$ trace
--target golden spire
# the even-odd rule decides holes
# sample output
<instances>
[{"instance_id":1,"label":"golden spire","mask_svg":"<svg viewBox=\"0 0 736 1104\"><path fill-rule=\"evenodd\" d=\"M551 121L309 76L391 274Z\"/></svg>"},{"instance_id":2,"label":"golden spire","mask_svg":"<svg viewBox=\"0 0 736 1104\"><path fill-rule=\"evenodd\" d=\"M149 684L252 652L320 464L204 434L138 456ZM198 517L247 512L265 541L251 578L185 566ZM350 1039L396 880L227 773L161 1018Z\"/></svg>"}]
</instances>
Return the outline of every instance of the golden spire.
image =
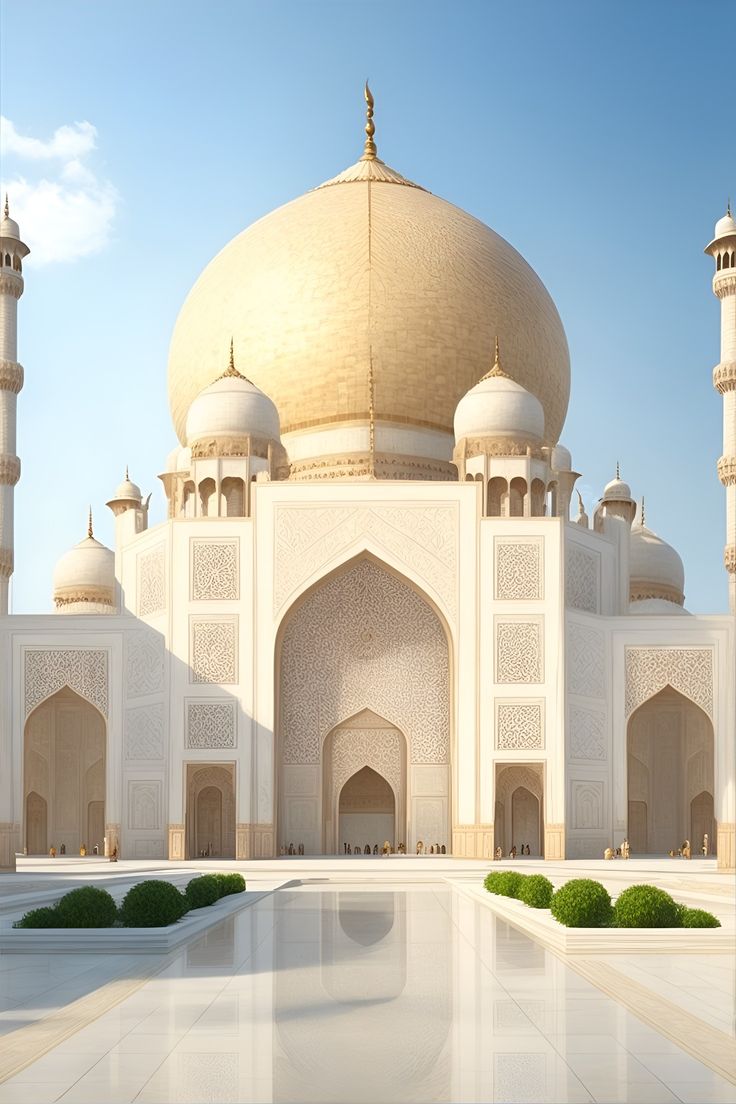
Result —
<instances>
[{"instance_id":1,"label":"golden spire","mask_svg":"<svg viewBox=\"0 0 736 1104\"><path fill-rule=\"evenodd\" d=\"M87 538L93 538L93 528L92 509L91 504L89 507L88 517Z\"/></svg>"},{"instance_id":2,"label":"golden spire","mask_svg":"<svg viewBox=\"0 0 736 1104\"><path fill-rule=\"evenodd\" d=\"M499 339L497 334L495 338L494 362L490 370L481 378L480 382L494 378L500 378L511 379L511 377L501 368Z\"/></svg>"},{"instance_id":3,"label":"golden spire","mask_svg":"<svg viewBox=\"0 0 736 1104\"><path fill-rule=\"evenodd\" d=\"M225 372L220 375L214 382L221 379L230 378L246 379L237 369L235 366L234 355L234 342L231 336L229 355L229 360L228 367Z\"/></svg>"},{"instance_id":4,"label":"golden spire","mask_svg":"<svg viewBox=\"0 0 736 1104\"><path fill-rule=\"evenodd\" d=\"M366 136L363 154L360 160L377 160L377 148L374 139L375 129L375 125L373 121L374 107L374 99L366 79L364 91L364 96L366 104L366 119L365 132Z\"/></svg>"},{"instance_id":5,"label":"golden spire","mask_svg":"<svg viewBox=\"0 0 736 1104\"><path fill-rule=\"evenodd\" d=\"M375 478L375 405L374 401L375 397L374 379L372 355L372 350L369 355L369 443L370 465L370 476Z\"/></svg>"}]
</instances>

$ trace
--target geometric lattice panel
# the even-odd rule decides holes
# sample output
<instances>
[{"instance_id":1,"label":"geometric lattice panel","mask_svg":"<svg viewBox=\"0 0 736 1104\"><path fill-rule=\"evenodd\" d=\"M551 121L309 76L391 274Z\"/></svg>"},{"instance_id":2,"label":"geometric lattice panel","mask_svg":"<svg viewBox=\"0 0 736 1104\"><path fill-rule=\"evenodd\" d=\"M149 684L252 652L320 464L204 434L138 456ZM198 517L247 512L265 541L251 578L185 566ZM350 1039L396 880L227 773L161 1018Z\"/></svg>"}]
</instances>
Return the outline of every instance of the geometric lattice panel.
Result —
<instances>
[{"instance_id":1,"label":"geometric lattice panel","mask_svg":"<svg viewBox=\"0 0 736 1104\"><path fill-rule=\"evenodd\" d=\"M494 541L495 559L495 600L537 600L543 597L542 576L542 538L525 541L496 537Z\"/></svg>"},{"instance_id":2,"label":"geometric lattice panel","mask_svg":"<svg viewBox=\"0 0 736 1104\"><path fill-rule=\"evenodd\" d=\"M543 701L507 701L497 700L496 707L495 746L497 750L517 751L544 749L543 712Z\"/></svg>"},{"instance_id":3,"label":"geometric lattice panel","mask_svg":"<svg viewBox=\"0 0 736 1104\"><path fill-rule=\"evenodd\" d=\"M236 744L236 725L235 702L208 702L198 701L187 703L187 728L186 747L192 749L207 749L234 748Z\"/></svg>"},{"instance_id":4,"label":"geometric lattice panel","mask_svg":"<svg viewBox=\"0 0 736 1104\"><path fill-rule=\"evenodd\" d=\"M239 542L232 540L209 540L193 539L191 543L192 571L191 584L191 599L196 600L237 600L239 596Z\"/></svg>"}]
</instances>

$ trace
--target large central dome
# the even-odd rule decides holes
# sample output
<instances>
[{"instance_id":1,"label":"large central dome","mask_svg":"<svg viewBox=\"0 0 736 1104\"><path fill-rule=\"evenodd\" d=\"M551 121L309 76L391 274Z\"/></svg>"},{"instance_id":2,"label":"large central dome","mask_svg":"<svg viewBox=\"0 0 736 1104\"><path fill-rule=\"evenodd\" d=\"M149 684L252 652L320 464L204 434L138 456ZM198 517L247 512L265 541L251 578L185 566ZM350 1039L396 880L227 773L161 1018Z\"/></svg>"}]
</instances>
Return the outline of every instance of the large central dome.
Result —
<instances>
[{"instance_id":1,"label":"large central dome","mask_svg":"<svg viewBox=\"0 0 736 1104\"><path fill-rule=\"evenodd\" d=\"M495 335L502 341L505 372L538 397L544 407L546 444L556 445L566 413L570 382L569 355L564 331L553 301L534 271L511 245L477 219L400 176L376 158L364 158L337 177L257 221L228 244L205 269L186 300L176 324L170 349L169 390L172 415L179 438L184 442L187 411L197 394L218 376L232 335L238 367L277 404L286 452L309 479L308 467L319 468L318 457L358 454L366 443L372 404L376 450L400 455L418 477L447 478L453 443L453 415L458 401L489 368Z\"/></svg>"}]
</instances>

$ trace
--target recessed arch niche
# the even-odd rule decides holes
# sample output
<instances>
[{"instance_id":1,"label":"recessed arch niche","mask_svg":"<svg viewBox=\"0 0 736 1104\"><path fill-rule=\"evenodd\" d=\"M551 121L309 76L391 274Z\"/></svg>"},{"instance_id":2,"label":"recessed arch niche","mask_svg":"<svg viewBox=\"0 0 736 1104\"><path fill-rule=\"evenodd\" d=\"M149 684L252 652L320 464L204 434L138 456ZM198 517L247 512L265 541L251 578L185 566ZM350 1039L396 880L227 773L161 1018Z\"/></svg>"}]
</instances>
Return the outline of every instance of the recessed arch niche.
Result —
<instances>
[{"instance_id":1,"label":"recessed arch niche","mask_svg":"<svg viewBox=\"0 0 736 1104\"><path fill-rule=\"evenodd\" d=\"M236 835L235 814L235 781L234 764L188 763L187 770L186 821L185 821L187 858L201 857L203 852L213 857L234 859Z\"/></svg>"},{"instance_id":2,"label":"recessed arch niche","mask_svg":"<svg viewBox=\"0 0 736 1104\"><path fill-rule=\"evenodd\" d=\"M689 839L694 854L698 854L705 834L709 835L709 853L716 854L716 836L713 812L714 780L714 735L712 721L699 706L671 686L667 686L637 708L629 720L627 730L627 761L628 839L633 854L665 854Z\"/></svg>"},{"instance_id":3,"label":"recessed arch niche","mask_svg":"<svg viewBox=\"0 0 736 1104\"><path fill-rule=\"evenodd\" d=\"M106 765L106 722L95 706L66 686L47 698L30 713L24 727L23 793L24 797L24 841L29 854L46 854L52 846L59 851L63 844L67 853L75 853L84 844L90 853L96 845L102 854L104 849Z\"/></svg>"},{"instance_id":4,"label":"recessed arch niche","mask_svg":"<svg viewBox=\"0 0 736 1104\"><path fill-rule=\"evenodd\" d=\"M377 733L395 732L405 758L405 783L394 785L397 824L406 826L406 835L391 841L413 848L417 839L447 845L450 841L450 654L448 629L428 597L407 579L369 555L356 558L316 584L295 603L282 622L276 651L277 805L279 845L303 844L307 854L341 851L343 841L337 839L338 819L334 792L325 773L331 750L330 736L338 730L372 728ZM353 770L369 765L385 778L387 773L367 756Z\"/></svg>"},{"instance_id":5,"label":"recessed arch niche","mask_svg":"<svg viewBox=\"0 0 736 1104\"><path fill-rule=\"evenodd\" d=\"M543 765L538 763L497 763L496 768L496 789L494 835L495 845L501 847L505 856L514 845L520 855L523 845L529 845L531 856L543 856Z\"/></svg>"}]
</instances>

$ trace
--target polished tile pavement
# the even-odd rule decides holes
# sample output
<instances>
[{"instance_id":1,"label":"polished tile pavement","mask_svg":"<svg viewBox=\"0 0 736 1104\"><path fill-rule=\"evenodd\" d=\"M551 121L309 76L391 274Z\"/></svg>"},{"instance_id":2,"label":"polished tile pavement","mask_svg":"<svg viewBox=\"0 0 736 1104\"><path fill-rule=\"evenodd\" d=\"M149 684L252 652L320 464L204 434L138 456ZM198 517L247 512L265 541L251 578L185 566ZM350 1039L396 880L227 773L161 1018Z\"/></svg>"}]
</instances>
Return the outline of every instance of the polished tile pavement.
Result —
<instances>
[{"instance_id":1,"label":"polished tile pavement","mask_svg":"<svg viewBox=\"0 0 736 1104\"><path fill-rule=\"evenodd\" d=\"M445 884L365 885L356 880L281 890L211 928L126 999L0 1086L0 1104L97 1101L150 1104L169 1102L292 1101L602 1101L733 1101L736 1088L607 996L554 955L480 905ZM632 971L658 971L657 962L632 961ZM671 987L674 979L661 962L661 984Z\"/></svg>"}]
</instances>

